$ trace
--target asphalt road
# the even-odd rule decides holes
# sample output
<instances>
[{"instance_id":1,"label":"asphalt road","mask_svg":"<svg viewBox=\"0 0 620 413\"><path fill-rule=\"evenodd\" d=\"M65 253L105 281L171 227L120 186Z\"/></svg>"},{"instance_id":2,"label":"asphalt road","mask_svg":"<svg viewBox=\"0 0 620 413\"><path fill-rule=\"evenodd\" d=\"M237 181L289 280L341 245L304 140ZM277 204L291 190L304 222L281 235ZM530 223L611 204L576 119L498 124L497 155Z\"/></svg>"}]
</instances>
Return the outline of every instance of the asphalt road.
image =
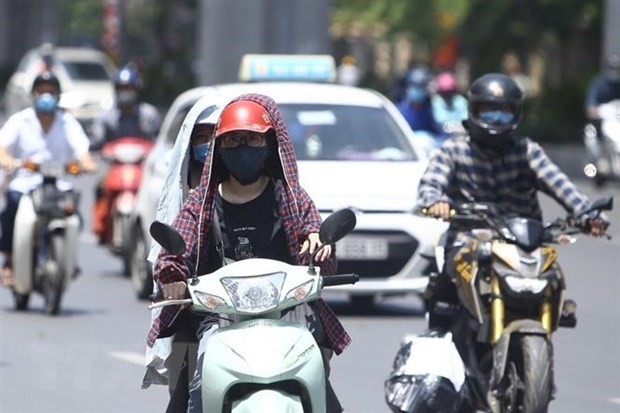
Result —
<instances>
[{"instance_id":1,"label":"asphalt road","mask_svg":"<svg viewBox=\"0 0 620 413\"><path fill-rule=\"evenodd\" d=\"M167 397L165 387L158 386L145 390L140 389L145 342L150 316L145 303L134 298L129 281L121 276L121 262L93 241L87 224L79 248L79 262L84 272L70 287L65 297L61 314L54 318L42 314L42 300L35 296L29 312L14 312L11 294L3 289L0 293L0 413L112 413L163 412ZM613 241L581 237L577 244L560 248L560 259L568 281L569 295L579 304L577 329L561 329L554 337L558 394L551 406L551 412L575 413L592 412L620 412L620 208L611 213ZM347 412L388 412L383 396L383 385L402 336L423 330L424 322L419 303L414 297L383 300L372 313L354 314L342 297L330 296L330 300L353 339L351 346L332 362L332 382ZM620 187L609 187L602 191L593 190L588 183L580 181L580 185L587 194L594 198L603 194L612 194L620 201ZM560 215L560 208L542 198L547 219ZM87 223L92 198L89 190L84 190L82 207ZM97 177L83 177L80 184L81 188L91 188Z\"/></svg>"}]
</instances>

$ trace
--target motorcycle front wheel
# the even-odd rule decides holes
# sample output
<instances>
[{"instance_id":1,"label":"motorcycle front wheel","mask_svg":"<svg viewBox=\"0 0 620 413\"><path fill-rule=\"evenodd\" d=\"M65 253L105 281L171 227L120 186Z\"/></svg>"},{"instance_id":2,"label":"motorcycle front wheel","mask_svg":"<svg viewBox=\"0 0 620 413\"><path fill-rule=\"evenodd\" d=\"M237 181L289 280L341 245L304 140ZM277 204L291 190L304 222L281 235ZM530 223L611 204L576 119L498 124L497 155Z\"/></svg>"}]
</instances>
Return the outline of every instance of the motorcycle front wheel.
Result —
<instances>
[{"instance_id":1,"label":"motorcycle front wheel","mask_svg":"<svg viewBox=\"0 0 620 413\"><path fill-rule=\"evenodd\" d=\"M152 269L150 264L146 258L148 254L146 242L142 228L138 225L135 231L135 243L132 250L131 273L132 284L135 292L138 299L147 299L153 291L153 286Z\"/></svg>"},{"instance_id":2,"label":"motorcycle front wheel","mask_svg":"<svg viewBox=\"0 0 620 413\"><path fill-rule=\"evenodd\" d=\"M44 272L43 293L45 301L45 310L47 314L54 315L58 314L64 289L65 271L64 265L65 249L65 241L63 235L59 234L52 234L50 238L49 251L49 255L44 262L45 267Z\"/></svg>"},{"instance_id":3,"label":"motorcycle front wheel","mask_svg":"<svg viewBox=\"0 0 620 413\"><path fill-rule=\"evenodd\" d=\"M538 335L525 335L520 339L522 358L522 366L521 377L523 384L522 403L523 411L533 413L547 413L551 396L552 378L553 371L552 368L551 344L545 337Z\"/></svg>"},{"instance_id":4,"label":"motorcycle front wheel","mask_svg":"<svg viewBox=\"0 0 620 413\"><path fill-rule=\"evenodd\" d=\"M23 311L28 309L30 294L20 294L13 290L13 294L15 305L15 309L19 311Z\"/></svg>"}]
</instances>

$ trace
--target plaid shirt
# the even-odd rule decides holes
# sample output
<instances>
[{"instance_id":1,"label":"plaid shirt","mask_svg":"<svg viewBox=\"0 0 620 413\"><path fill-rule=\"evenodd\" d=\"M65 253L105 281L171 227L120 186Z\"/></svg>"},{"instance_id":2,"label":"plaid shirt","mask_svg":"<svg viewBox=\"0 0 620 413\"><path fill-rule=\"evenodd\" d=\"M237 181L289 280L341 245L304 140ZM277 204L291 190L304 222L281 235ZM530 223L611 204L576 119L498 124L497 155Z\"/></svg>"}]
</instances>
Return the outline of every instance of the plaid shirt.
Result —
<instances>
[{"instance_id":1,"label":"plaid shirt","mask_svg":"<svg viewBox=\"0 0 620 413\"><path fill-rule=\"evenodd\" d=\"M154 278L159 285L188 279L197 267L197 258L201 261L208 259L208 254L216 191L220 180L218 171L213 169L213 149L217 145L211 145L206 159L200 185L188 198L172 225L183 237L186 244L186 251L182 257L169 254L165 251L161 251L155 267ZM267 109L275 129L278 143L278 151L284 179L278 182L279 201L278 210L286 237L289 255L297 258L298 263L308 263L309 254L299 257L300 247L310 233L318 232L321 222L320 216L312 200L298 182L296 156L284 120L276 104L272 99L262 95L250 94L238 97L235 101L247 100L259 103ZM351 340L331 308L322 300L317 300L316 310L321 321L327 341L336 353L340 354ZM169 306L163 308L159 316L153 321L146 343L151 346L172 323L180 311L179 306ZM337 266L336 260L334 256L321 264L321 273L325 275L334 274Z\"/></svg>"},{"instance_id":2,"label":"plaid shirt","mask_svg":"<svg viewBox=\"0 0 620 413\"><path fill-rule=\"evenodd\" d=\"M500 153L485 153L467 137L457 137L446 141L436 155L432 157L418 187L418 202L421 207L428 207L439 201L444 201L449 203L470 202L496 203L508 212L519 216L542 220L542 213L537 194L538 189L552 197L568 211L575 213L590 207L590 202L548 157L540 145L527 138L519 138L516 143Z\"/></svg>"}]
</instances>

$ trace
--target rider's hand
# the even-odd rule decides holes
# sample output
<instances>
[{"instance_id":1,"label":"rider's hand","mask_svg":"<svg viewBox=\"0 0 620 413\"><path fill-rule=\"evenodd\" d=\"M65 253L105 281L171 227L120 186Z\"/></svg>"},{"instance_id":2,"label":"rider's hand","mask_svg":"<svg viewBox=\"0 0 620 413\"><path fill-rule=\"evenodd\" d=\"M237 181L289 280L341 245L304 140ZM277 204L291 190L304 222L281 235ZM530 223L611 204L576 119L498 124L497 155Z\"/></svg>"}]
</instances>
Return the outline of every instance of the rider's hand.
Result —
<instances>
[{"instance_id":1,"label":"rider's hand","mask_svg":"<svg viewBox=\"0 0 620 413\"><path fill-rule=\"evenodd\" d=\"M93 173L97 171L97 165L96 163L90 154L91 153L85 153L79 160L80 166L83 172L88 173Z\"/></svg>"},{"instance_id":2,"label":"rider's hand","mask_svg":"<svg viewBox=\"0 0 620 413\"><path fill-rule=\"evenodd\" d=\"M299 255L303 255L307 250L311 256L316 249L320 247L322 244L319 239L319 233L311 233L302 245ZM331 253L331 246L327 245L319 252L315 258L316 262L321 262L325 260L330 257Z\"/></svg>"},{"instance_id":3,"label":"rider's hand","mask_svg":"<svg viewBox=\"0 0 620 413\"><path fill-rule=\"evenodd\" d=\"M12 171L20 166L20 161L7 154L4 154L6 155L0 157L0 168L10 171Z\"/></svg>"},{"instance_id":4,"label":"rider's hand","mask_svg":"<svg viewBox=\"0 0 620 413\"><path fill-rule=\"evenodd\" d=\"M186 294L187 286L186 282L182 281L174 282L162 285L162 295L165 300L173 300L182 299L186 298Z\"/></svg>"},{"instance_id":5,"label":"rider's hand","mask_svg":"<svg viewBox=\"0 0 620 413\"><path fill-rule=\"evenodd\" d=\"M590 219L588 222L590 229L590 234L595 237L600 237L604 235L606 231L607 227L607 223L602 219L600 218L594 218L596 219Z\"/></svg>"},{"instance_id":6,"label":"rider's hand","mask_svg":"<svg viewBox=\"0 0 620 413\"><path fill-rule=\"evenodd\" d=\"M450 216L450 204L444 201L439 201L429 207L427 213L429 215L440 218L445 221L449 220Z\"/></svg>"}]
</instances>

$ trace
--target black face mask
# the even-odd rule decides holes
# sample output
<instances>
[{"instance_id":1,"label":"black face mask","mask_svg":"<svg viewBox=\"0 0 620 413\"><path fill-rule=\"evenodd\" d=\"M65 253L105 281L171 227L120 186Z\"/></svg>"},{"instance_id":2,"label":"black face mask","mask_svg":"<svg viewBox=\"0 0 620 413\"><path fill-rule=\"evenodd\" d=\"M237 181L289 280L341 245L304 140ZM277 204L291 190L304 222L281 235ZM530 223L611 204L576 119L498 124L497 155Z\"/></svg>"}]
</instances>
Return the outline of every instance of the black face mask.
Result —
<instances>
[{"instance_id":1,"label":"black face mask","mask_svg":"<svg viewBox=\"0 0 620 413\"><path fill-rule=\"evenodd\" d=\"M269 151L268 146L256 147L252 147L245 145L240 145L233 148L220 148L219 153L222 160L232 176L236 179L243 185L248 185L257 181L263 173L264 167Z\"/></svg>"}]
</instances>

